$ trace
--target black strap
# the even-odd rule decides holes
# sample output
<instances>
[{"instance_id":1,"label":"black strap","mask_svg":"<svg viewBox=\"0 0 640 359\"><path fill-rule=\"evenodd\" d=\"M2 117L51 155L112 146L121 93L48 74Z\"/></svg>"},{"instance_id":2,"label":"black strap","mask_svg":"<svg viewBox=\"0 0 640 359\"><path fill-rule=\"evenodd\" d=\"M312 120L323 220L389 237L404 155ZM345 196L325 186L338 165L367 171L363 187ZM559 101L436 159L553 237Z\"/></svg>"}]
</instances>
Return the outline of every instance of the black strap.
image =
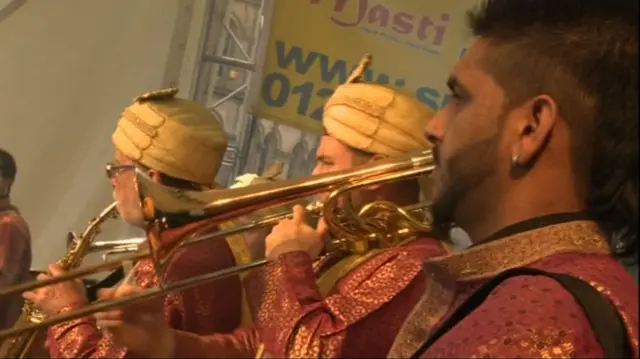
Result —
<instances>
[{"instance_id":1,"label":"black strap","mask_svg":"<svg viewBox=\"0 0 640 359\"><path fill-rule=\"evenodd\" d=\"M552 273L532 268L521 267L507 270L488 281L477 290L446 320L431 335L421 346L411 358L420 358L432 344L454 327L468 315L481 305L492 291L505 280L515 276L526 275L541 275L554 279L570 292L583 309L594 331L596 338L603 350L604 358L625 358L632 357L631 351L625 326L616 308L592 286L578 278L566 274Z\"/></svg>"},{"instance_id":2,"label":"black strap","mask_svg":"<svg viewBox=\"0 0 640 359\"><path fill-rule=\"evenodd\" d=\"M123 267L121 267L115 270L101 281L86 288L87 295L88 301L92 302L97 300L97 293L99 289L106 288L110 288L116 285L123 279L125 275Z\"/></svg>"}]
</instances>

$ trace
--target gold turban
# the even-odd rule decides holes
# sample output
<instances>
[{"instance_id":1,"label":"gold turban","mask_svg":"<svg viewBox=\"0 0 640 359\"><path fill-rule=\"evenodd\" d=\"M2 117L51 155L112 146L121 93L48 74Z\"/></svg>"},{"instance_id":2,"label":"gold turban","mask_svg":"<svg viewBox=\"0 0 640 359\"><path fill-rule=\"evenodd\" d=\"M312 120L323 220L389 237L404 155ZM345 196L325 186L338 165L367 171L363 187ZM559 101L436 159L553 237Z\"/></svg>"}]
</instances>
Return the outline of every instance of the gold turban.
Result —
<instances>
[{"instance_id":1,"label":"gold turban","mask_svg":"<svg viewBox=\"0 0 640 359\"><path fill-rule=\"evenodd\" d=\"M206 186L211 186L220 167L227 144L227 139L218 117L202 105L194 101L176 98L177 89L166 89L145 94L135 99L133 104L125 109L112 137L115 147L126 156L139 163L169 176L197 183Z\"/></svg>"},{"instance_id":2,"label":"gold turban","mask_svg":"<svg viewBox=\"0 0 640 359\"><path fill-rule=\"evenodd\" d=\"M349 146L372 154L392 155L417 150L430 148L429 142L425 138L423 132L426 122L435 114L429 108L412 97L398 92L390 88L380 85L357 82L371 61L370 56L366 56L345 84L338 87L324 106L323 125L327 134Z\"/></svg>"}]
</instances>

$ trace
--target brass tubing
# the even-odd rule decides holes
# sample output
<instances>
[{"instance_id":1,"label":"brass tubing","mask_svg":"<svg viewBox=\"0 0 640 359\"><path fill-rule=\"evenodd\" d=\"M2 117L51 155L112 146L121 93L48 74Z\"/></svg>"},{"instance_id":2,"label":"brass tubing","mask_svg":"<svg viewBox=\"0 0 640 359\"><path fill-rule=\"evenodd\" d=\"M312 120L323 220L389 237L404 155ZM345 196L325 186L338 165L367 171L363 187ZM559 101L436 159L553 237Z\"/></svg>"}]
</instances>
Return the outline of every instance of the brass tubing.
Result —
<instances>
[{"instance_id":1,"label":"brass tubing","mask_svg":"<svg viewBox=\"0 0 640 359\"><path fill-rule=\"evenodd\" d=\"M8 337L20 334L24 332L36 330L61 323L71 320L81 318L99 312L105 311L113 308L135 303L163 295L167 292L190 288L211 281L224 278L266 265L268 260L258 261L192 277L178 281L166 284L162 287L158 287L149 289L145 289L140 292L120 299L105 301L98 301L88 305L80 309L51 317L40 322L23 325L3 330L0 331L0 338Z\"/></svg>"},{"instance_id":2,"label":"brass tubing","mask_svg":"<svg viewBox=\"0 0 640 359\"><path fill-rule=\"evenodd\" d=\"M104 271L113 270L117 269L121 266L123 261L135 261L149 257L149 251L143 251L145 252L130 255L115 261L103 263L73 270L59 276L46 279L27 282L6 288L0 290L0 297L12 294L21 293L43 287L60 283L65 281L77 279Z\"/></svg>"},{"instance_id":3,"label":"brass tubing","mask_svg":"<svg viewBox=\"0 0 640 359\"><path fill-rule=\"evenodd\" d=\"M145 289L140 292L130 296L115 300L95 302L75 311L69 312L51 317L37 323L33 323L3 330L0 331L0 338L17 335L27 331L35 330L67 321L83 317L98 312L133 303L163 295L167 292L189 288L212 281L234 275L266 265L268 261L264 259L241 265L232 267L166 284L160 287ZM423 209L426 205L423 203L413 205L404 207L404 210L411 212ZM401 235L408 233L408 229L403 228L398 230L396 234ZM375 239L375 234L370 234L366 236L370 239ZM136 257L143 257L147 254L140 254Z\"/></svg>"},{"instance_id":4,"label":"brass tubing","mask_svg":"<svg viewBox=\"0 0 640 359\"><path fill-rule=\"evenodd\" d=\"M270 215L250 222L246 224L235 227L225 230L218 231L213 233L202 235L184 242L180 245L190 245L218 237L226 237L251 230L270 226L278 223L284 219L291 218L293 212L289 211L285 211L283 212ZM312 216L318 216L320 211L322 210L322 205L314 202L306 206L306 210L311 213Z\"/></svg>"},{"instance_id":5,"label":"brass tubing","mask_svg":"<svg viewBox=\"0 0 640 359\"><path fill-rule=\"evenodd\" d=\"M212 221L223 221L245 215L257 210L275 205L279 205L324 192L335 192L331 197L335 201L337 194L367 185L390 182L415 177L433 171L433 155L429 150L418 153L377 161L348 170L325 174L256 185L231 190L195 191L184 191L162 186L143 176L138 179L140 189L145 198L144 205L146 210L151 206L165 213L188 213L193 212L210 217ZM21 284L0 290L0 297L23 292L100 272L120 268L122 261L137 261L151 256L162 279L162 264L174 251L170 252L168 257L157 258L158 252L152 248L139 253L126 256L117 260L85 268L70 271L58 277ZM209 280L235 274L242 271L264 265L264 260L168 284L164 284L159 288L149 290L147 295L133 297L140 300L165 291L179 289L180 282L187 286L195 285ZM124 298L114 303L94 303L76 313L72 312L41 322L38 327L31 326L14 328L0 332L0 338L76 318L117 306L130 303ZM346 237L341 236L344 229L331 218L326 218L332 223L329 228L338 230L334 235L349 242L354 234L346 232ZM187 246L205 239L195 238L182 242L180 246ZM323 214L331 214L335 203L323 206ZM207 238L219 237L223 234L215 233ZM404 228L397 232L407 233L408 229ZM148 215L154 211L144 211ZM374 238L376 234L370 233Z\"/></svg>"}]
</instances>

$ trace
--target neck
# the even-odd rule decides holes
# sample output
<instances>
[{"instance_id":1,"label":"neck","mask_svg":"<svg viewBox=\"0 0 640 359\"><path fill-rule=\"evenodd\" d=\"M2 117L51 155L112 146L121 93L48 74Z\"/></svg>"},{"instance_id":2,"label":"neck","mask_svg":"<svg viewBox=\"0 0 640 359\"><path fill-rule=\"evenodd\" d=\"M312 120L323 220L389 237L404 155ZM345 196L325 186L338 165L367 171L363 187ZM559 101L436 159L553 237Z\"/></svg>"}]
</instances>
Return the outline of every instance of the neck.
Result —
<instances>
[{"instance_id":1,"label":"neck","mask_svg":"<svg viewBox=\"0 0 640 359\"><path fill-rule=\"evenodd\" d=\"M497 198L486 199L482 202L490 205L467 205L462 208L472 209L466 213L459 213L460 220L456 223L466 231L474 243L481 242L492 234L507 226L541 216L557 213L578 212L585 209L585 205L576 192L574 185L563 185L558 179L545 185L538 181L536 187L529 187L524 183L512 186L512 190Z\"/></svg>"},{"instance_id":2,"label":"neck","mask_svg":"<svg viewBox=\"0 0 640 359\"><path fill-rule=\"evenodd\" d=\"M7 207L12 204L9 197L5 197L7 198L0 198L0 207Z\"/></svg>"}]
</instances>

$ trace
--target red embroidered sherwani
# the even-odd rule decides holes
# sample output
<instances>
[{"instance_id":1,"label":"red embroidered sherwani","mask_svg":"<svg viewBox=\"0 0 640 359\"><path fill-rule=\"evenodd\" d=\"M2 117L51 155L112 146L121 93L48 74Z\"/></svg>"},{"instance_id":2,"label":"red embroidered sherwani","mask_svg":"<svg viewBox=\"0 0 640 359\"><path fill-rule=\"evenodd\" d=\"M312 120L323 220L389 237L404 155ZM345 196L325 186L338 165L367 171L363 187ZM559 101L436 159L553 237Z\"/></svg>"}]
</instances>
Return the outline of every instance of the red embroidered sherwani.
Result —
<instances>
[{"instance_id":1,"label":"red embroidered sherwani","mask_svg":"<svg viewBox=\"0 0 640 359\"><path fill-rule=\"evenodd\" d=\"M176 331L176 349L174 354L176 358L211 357L246 358L260 355L263 346L265 356L286 357L385 357L404 319L425 290L422 274L422 262L427 258L443 254L447 251L438 241L429 238L415 240L403 246L384 250L374 255L345 274L329 292L327 296L323 296L317 283L311 258L304 252L294 252L285 254L262 270L251 273L245 280L247 296L251 301L255 327L251 329L240 329L229 335L217 334L203 337Z\"/></svg>"},{"instance_id":2,"label":"red embroidered sherwani","mask_svg":"<svg viewBox=\"0 0 640 359\"><path fill-rule=\"evenodd\" d=\"M230 332L239 326L241 319L242 289L239 277L230 277L225 279L208 283L191 289L169 293L164 300L164 312L166 320L172 328L200 334L219 332ZM48 343L51 357L76 358L80 357L105 358L137 357L132 353L128 353L126 348L116 345L108 335L104 335L96 327L92 317L86 317L51 327L48 331ZM171 282L230 267L236 265L236 257L240 261L246 261L247 249L242 247L243 243L220 240L205 241L182 249L170 261L166 269L166 281ZM215 231L218 227L204 221L165 231L161 234L161 243L170 246L185 238ZM150 288L158 285L158 279L151 260L142 260L134 266L132 275L139 287ZM233 237L237 241L243 237ZM65 310L76 309L70 307Z\"/></svg>"},{"instance_id":3,"label":"red embroidered sherwani","mask_svg":"<svg viewBox=\"0 0 640 359\"><path fill-rule=\"evenodd\" d=\"M437 326L480 285L496 274L510 268L525 266L552 272L570 274L590 283L615 305L622 317L627 329L634 356L638 358L638 286L627 272L610 254L608 243L594 222L583 220L572 220L510 234L462 252L428 260L425 265L427 276L426 291L401 330L388 357L394 358L411 356ZM431 346L424 354L423 358L518 357L561 357L602 358L603 352L582 309L569 292L553 279L540 276L518 276L505 281L473 312Z\"/></svg>"}]
</instances>

